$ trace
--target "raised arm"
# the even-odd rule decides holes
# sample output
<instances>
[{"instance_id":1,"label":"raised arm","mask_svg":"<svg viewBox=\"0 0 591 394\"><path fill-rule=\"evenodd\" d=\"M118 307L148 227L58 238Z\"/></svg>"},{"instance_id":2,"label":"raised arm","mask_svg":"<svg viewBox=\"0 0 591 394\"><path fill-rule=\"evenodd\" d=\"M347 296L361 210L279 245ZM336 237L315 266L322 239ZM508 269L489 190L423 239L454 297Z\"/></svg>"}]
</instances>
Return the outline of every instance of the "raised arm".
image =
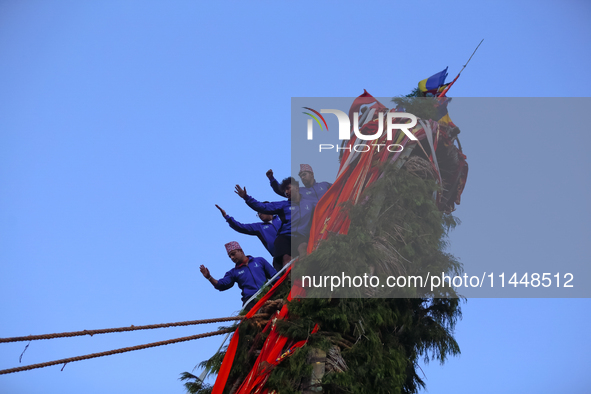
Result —
<instances>
[{"instance_id":1,"label":"raised arm","mask_svg":"<svg viewBox=\"0 0 591 394\"><path fill-rule=\"evenodd\" d=\"M261 213L275 215L273 214L283 215L285 206L289 206L290 204L288 200L284 201L265 203L260 202L253 198L254 197L247 196L245 201L249 207L258 212Z\"/></svg>"},{"instance_id":2,"label":"raised arm","mask_svg":"<svg viewBox=\"0 0 591 394\"><path fill-rule=\"evenodd\" d=\"M214 285L215 288L220 291L224 291L229 289L234 286L235 281L233 277L232 276L231 271L228 271L222 279L216 281Z\"/></svg>"},{"instance_id":3,"label":"raised arm","mask_svg":"<svg viewBox=\"0 0 591 394\"><path fill-rule=\"evenodd\" d=\"M226 211L221 208L221 207L216 204L215 203L216 208L218 208L219 209L221 213L224 218L227 216Z\"/></svg>"},{"instance_id":4,"label":"raised arm","mask_svg":"<svg viewBox=\"0 0 591 394\"><path fill-rule=\"evenodd\" d=\"M222 215L227 222L231 228L240 233L251 235L256 235L260 229L260 225L258 223L246 224L241 223L237 221L231 216L227 215L226 211L216 204L215 206L219 209Z\"/></svg>"},{"instance_id":5,"label":"raised arm","mask_svg":"<svg viewBox=\"0 0 591 394\"><path fill-rule=\"evenodd\" d=\"M236 221L232 216L226 215L225 217L227 222L232 229L240 233L250 235L255 235L259 233L261 225L258 223L253 223L247 224Z\"/></svg>"},{"instance_id":6,"label":"raised arm","mask_svg":"<svg viewBox=\"0 0 591 394\"><path fill-rule=\"evenodd\" d=\"M271 169L267 171L266 175L268 178L270 182L270 184L274 192L280 196L285 197L285 194L281 191L280 186L278 182L274 177L272 169Z\"/></svg>"},{"instance_id":7,"label":"raised arm","mask_svg":"<svg viewBox=\"0 0 591 394\"><path fill-rule=\"evenodd\" d=\"M240 197L244 199L248 206L254 210L260 213L269 214L278 214L283 213L284 207L286 204L289 205L289 201L272 202L268 203L263 203L258 201L252 197L247 195L245 188L242 188L238 185L235 186L236 190L235 191Z\"/></svg>"},{"instance_id":8,"label":"raised arm","mask_svg":"<svg viewBox=\"0 0 591 394\"><path fill-rule=\"evenodd\" d=\"M200 268L200 270L204 277L209 280L209 281L215 288L218 284L218 281L212 277L208 269L203 265L201 265Z\"/></svg>"},{"instance_id":9,"label":"raised arm","mask_svg":"<svg viewBox=\"0 0 591 394\"><path fill-rule=\"evenodd\" d=\"M240 198L246 199L247 195L246 188L242 188L237 184L235 187L235 193L239 195L238 196L242 197Z\"/></svg>"}]
</instances>

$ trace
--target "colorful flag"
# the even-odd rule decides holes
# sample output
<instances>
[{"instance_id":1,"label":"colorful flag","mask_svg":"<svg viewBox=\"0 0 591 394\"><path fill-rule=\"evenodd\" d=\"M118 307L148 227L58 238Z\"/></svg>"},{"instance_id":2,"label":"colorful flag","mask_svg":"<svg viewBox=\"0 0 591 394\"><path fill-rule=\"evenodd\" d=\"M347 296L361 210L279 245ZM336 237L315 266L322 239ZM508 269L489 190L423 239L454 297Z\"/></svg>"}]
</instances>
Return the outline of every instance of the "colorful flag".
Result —
<instances>
[{"instance_id":1,"label":"colorful flag","mask_svg":"<svg viewBox=\"0 0 591 394\"><path fill-rule=\"evenodd\" d=\"M437 73L430 77L419 82L418 86L419 90L423 93L431 92L436 93L441 86L445 84L445 80L447 76L447 71L448 67L442 71Z\"/></svg>"},{"instance_id":2,"label":"colorful flag","mask_svg":"<svg viewBox=\"0 0 591 394\"><path fill-rule=\"evenodd\" d=\"M451 127L457 127L453 122L449 116L447 107L449 103L453 99L446 97L440 97L436 106L437 112L437 119L434 119L440 124L445 125Z\"/></svg>"}]
</instances>

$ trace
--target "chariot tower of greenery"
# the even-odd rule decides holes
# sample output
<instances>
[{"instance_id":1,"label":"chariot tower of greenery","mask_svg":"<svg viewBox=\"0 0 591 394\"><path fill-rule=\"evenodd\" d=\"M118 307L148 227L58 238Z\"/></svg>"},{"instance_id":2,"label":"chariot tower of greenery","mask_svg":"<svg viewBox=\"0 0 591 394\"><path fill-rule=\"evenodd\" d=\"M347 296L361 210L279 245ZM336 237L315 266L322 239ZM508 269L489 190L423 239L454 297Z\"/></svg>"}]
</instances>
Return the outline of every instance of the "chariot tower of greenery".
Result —
<instances>
[{"instance_id":1,"label":"chariot tower of greenery","mask_svg":"<svg viewBox=\"0 0 591 394\"><path fill-rule=\"evenodd\" d=\"M288 345L305 339L307 343L275 366L269 366L270 373L264 389L269 393L415 393L425 386L419 360L444 362L448 357L460 354L460 349L453 336L454 326L461 317L461 297L450 287L442 287L435 293L428 288L410 290L402 297L387 290L360 288L354 298L336 292L329 298L302 298L286 302L289 286L286 281L258 313L272 313L287 303L290 318L276 322L279 332L289 339ZM348 214L351 222L347 234L334 234L321 242L316 250L298 263L313 266L317 272L330 272L335 266L351 275L370 273L380 278L431 271L457 275L462 273L461 263L447 251L447 234L459 221L449 212L454 209L442 209L441 199L432 198L454 182L448 179L438 180L428 156L429 148L423 140L425 150L416 148L403 162L383 164L381 177L365 190L358 204L341 206ZM239 327L240 341L224 393L234 393L251 370L268 334L264 329L267 320L246 320ZM445 177L446 166L453 169L456 146L442 143L435 153L442 164L441 175ZM181 378L189 392L203 394L211 392L212 386L201 384L192 374L184 373ZM427 119L435 116L429 105L409 97L394 99L414 109ZM223 357L223 351L200 365L213 373L218 373ZM442 125L440 130L452 143L459 132L456 127ZM312 332L316 324L320 330Z\"/></svg>"}]
</instances>

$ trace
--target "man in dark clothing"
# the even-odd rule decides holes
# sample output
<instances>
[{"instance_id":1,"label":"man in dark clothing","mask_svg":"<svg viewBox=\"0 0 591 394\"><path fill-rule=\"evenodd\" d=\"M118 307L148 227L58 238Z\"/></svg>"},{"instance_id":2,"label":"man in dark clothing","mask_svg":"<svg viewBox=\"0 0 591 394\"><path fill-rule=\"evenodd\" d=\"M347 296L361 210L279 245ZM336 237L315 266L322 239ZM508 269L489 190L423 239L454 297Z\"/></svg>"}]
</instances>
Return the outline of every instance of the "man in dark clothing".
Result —
<instances>
[{"instance_id":1,"label":"man in dark clothing","mask_svg":"<svg viewBox=\"0 0 591 394\"><path fill-rule=\"evenodd\" d=\"M262 203L247 195L246 190L236 184L236 192L251 208L260 213L271 214L277 214L283 222L275 241L275 253L276 259L282 256L280 262L283 266L290 261L292 256L292 250L291 245L295 246L293 258L297 255L304 256L308 241L315 204L309 201L302 200L299 190L299 184L294 178L290 177L283 180L281 187L288 199L289 200L266 203ZM277 269L277 262L275 259L274 263Z\"/></svg>"},{"instance_id":2,"label":"man in dark clothing","mask_svg":"<svg viewBox=\"0 0 591 394\"><path fill-rule=\"evenodd\" d=\"M262 222L245 224L237 221L232 217L226 214L226 211L224 210L216 204L215 206L219 209L225 219L231 228L240 233L244 234L257 236L267 250L274 258L274 243L282 223L279 217L275 215L264 214L260 213L258 215Z\"/></svg>"},{"instance_id":3,"label":"man in dark clothing","mask_svg":"<svg viewBox=\"0 0 591 394\"><path fill-rule=\"evenodd\" d=\"M304 187L300 188L300 193L303 200L312 202L315 205L326 192L332 184L327 182L316 182L314 178L314 174L311 166L307 164L300 164L300 169L299 176L303 183ZM282 192L278 182L274 177L271 168L266 174L274 191L281 196L285 196Z\"/></svg>"},{"instance_id":4,"label":"man in dark clothing","mask_svg":"<svg viewBox=\"0 0 591 394\"><path fill-rule=\"evenodd\" d=\"M242 296L243 308L248 311L254 306L254 302L249 303L249 305L244 305L264 284L266 280L272 278L277 272L264 258L258 257L246 256L240 246L237 242L231 242L224 245L231 260L236 264L235 268L228 271L222 279L217 280L212 277L208 269L203 265L200 266L200 270L203 275L214 287L220 291L224 291L230 289L236 282L242 291Z\"/></svg>"}]
</instances>

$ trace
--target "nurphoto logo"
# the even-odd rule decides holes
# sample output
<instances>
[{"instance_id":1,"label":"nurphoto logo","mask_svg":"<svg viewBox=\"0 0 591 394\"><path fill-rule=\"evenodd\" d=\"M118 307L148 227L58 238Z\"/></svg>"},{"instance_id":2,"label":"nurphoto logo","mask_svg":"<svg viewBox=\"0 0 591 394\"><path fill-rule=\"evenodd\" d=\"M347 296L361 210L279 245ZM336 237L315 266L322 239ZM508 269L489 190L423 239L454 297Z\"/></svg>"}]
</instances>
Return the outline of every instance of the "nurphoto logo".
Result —
<instances>
[{"instance_id":1,"label":"nurphoto logo","mask_svg":"<svg viewBox=\"0 0 591 394\"><path fill-rule=\"evenodd\" d=\"M365 134L361 133L359 124L364 125L374 119L375 109L371 109L363 113L360 120L358 111L353 113L353 132L358 140L365 141L374 141L379 139L383 136L385 123L386 135L387 141L392 141L395 130L401 130L410 140L417 141L417 139L410 130L417 125L417 119L415 115L404 112L388 112L386 116L386 123L384 120L384 112L378 112L378 130L373 134ZM326 121L322 114L332 114L336 115L339 126L339 140L350 140L352 135L350 131L351 127L349 117L345 112L335 109L321 109L320 112L308 107L302 107L311 112L302 112L312 118L307 120L307 140L313 140L313 123L314 119L322 131L325 127L328 132L328 126ZM399 152L403 150L403 146L399 144L373 144L369 145L364 142L350 146L342 147L336 146L336 151L343 150L353 150L356 152L369 152L372 146L376 147L378 152L384 147L391 152ZM331 144L319 144L319 151L335 149L335 145ZM395 123L394 120L405 121L410 118L409 123Z\"/></svg>"}]
</instances>

